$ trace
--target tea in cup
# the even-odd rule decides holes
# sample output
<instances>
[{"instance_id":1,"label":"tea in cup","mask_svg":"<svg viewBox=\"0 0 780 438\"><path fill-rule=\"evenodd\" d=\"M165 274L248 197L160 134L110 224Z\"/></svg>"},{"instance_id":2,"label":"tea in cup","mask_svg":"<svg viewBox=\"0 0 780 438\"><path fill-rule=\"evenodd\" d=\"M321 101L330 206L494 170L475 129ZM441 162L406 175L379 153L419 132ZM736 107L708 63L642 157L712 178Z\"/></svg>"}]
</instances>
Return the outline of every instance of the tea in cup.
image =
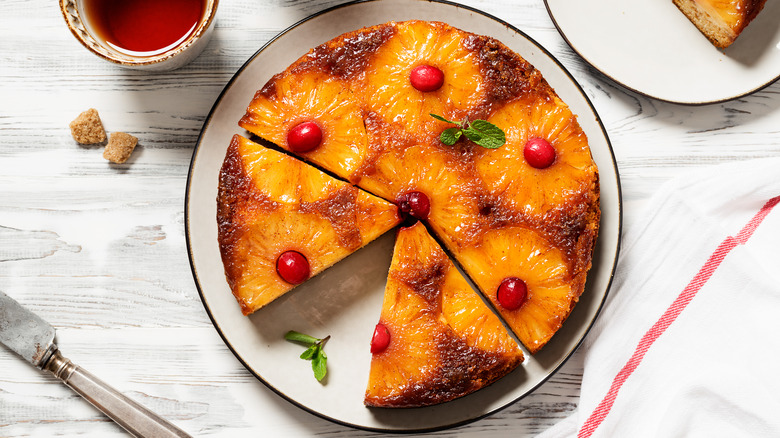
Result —
<instances>
[{"instance_id":1,"label":"tea in cup","mask_svg":"<svg viewBox=\"0 0 780 438\"><path fill-rule=\"evenodd\" d=\"M60 7L71 32L85 47L100 57L123 67L150 70L171 70L181 67L196 57L202 51L211 35L218 0L60 0Z\"/></svg>"}]
</instances>

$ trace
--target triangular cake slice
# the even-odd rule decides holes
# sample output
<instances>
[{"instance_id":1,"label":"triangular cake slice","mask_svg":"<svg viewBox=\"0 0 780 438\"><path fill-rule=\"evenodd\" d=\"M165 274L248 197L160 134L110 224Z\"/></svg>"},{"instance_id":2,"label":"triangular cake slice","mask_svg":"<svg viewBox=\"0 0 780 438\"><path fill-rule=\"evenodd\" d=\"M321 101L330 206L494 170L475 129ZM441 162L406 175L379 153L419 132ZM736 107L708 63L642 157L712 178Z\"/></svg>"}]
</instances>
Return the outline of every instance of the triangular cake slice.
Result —
<instances>
[{"instance_id":1,"label":"triangular cake slice","mask_svg":"<svg viewBox=\"0 0 780 438\"><path fill-rule=\"evenodd\" d=\"M674 3L699 30L705 36L718 48L725 48L732 44L741 33L763 8L766 0L673 0Z\"/></svg>"},{"instance_id":2,"label":"triangular cake slice","mask_svg":"<svg viewBox=\"0 0 780 438\"><path fill-rule=\"evenodd\" d=\"M371 345L372 357L369 380L365 397L365 405L376 407L415 407L437 404L455 399L483 388L509 373L523 361L523 353L496 316L469 285L429 234L422 223L418 222L413 226L399 230L390 269L380 319Z\"/></svg>"},{"instance_id":3,"label":"triangular cake slice","mask_svg":"<svg viewBox=\"0 0 780 438\"><path fill-rule=\"evenodd\" d=\"M466 246L451 245L451 250L468 275L493 304L509 327L532 354L538 352L560 328L573 309L584 289L595 232L592 228L587 230L573 250L581 256L573 260L566 251L552 244L538 232L524 226L512 226L489 230L480 236L476 243Z\"/></svg>"},{"instance_id":4,"label":"triangular cake slice","mask_svg":"<svg viewBox=\"0 0 780 438\"><path fill-rule=\"evenodd\" d=\"M307 279L317 274L378 237L400 222L396 206L326 174L294 158L236 135L232 139L220 172L217 205L218 240L228 283L244 314L249 314L264 306Z\"/></svg>"}]
</instances>

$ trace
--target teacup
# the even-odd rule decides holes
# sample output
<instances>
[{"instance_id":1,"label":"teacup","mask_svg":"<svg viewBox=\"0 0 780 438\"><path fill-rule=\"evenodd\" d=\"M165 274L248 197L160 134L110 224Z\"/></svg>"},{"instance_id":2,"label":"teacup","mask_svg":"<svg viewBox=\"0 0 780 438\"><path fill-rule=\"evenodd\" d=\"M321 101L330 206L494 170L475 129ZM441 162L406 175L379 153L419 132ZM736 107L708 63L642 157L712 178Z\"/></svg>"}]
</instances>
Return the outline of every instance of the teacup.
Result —
<instances>
[{"instance_id":1,"label":"teacup","mask_svg":"<svg viewBox=\"0 0 780 438\"><path fill-rule=\"evenodd\" d=\"M122 2L117 0L60 0L60 7L68 27L79 42L96 55L108 61L127 68L151 71L169 71L183 66L199 55L207 44L213 30L214 19L219 0L131 0ZM194 7L182 8L183 3ZM167 2L169 9L158 9L166 7Z\"/></svg>"}]
</instances>

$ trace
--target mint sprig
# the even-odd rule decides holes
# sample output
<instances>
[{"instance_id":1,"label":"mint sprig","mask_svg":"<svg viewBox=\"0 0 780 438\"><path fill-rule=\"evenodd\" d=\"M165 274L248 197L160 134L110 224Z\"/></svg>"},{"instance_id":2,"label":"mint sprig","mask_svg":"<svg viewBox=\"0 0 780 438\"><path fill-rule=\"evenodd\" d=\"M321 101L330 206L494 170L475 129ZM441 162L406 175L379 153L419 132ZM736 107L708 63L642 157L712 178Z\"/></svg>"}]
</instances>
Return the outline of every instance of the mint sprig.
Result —
<instances>
[{"instance_id":1,"label":"mint sprig","mask_svg":"<svg viewBox=\"0 0 780 438\"><path fill-rule=\"evenodd\" d=\"M320 339L292 330L285 334L284 338L289 341L305 345L307 348L300 356L301 359L312 361L312 368L315 378L321 382L327 373L327 356L323 349L324 345L330 338L330 336Z\"/></svg>"},{"instance_id":2,"label":"mint sprig","mask_svg":"<svg viewBox=\"0 0 780 438\"><path fill-rule=\"evenodd\" d=\"M493 149L503 146L506 142L506 137L504 131L497 126L485 120L478 119L471 121L465 120L461 122L457 122L449 120L437 114L429 113L432 118L458 126L446 129L440 134L440 141L446 145L450 146L455 144L462 135L471 141L484 148Z\"/></svg>"}]
</instances>

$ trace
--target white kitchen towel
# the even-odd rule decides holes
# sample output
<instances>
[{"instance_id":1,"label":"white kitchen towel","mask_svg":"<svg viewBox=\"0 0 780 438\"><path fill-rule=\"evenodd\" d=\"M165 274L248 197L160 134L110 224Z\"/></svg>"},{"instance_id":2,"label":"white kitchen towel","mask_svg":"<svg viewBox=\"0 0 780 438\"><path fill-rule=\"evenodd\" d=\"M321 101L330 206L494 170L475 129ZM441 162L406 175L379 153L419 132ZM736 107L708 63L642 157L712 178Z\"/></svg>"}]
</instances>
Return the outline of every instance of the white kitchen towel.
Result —
<instances>
[{"instance_id":1,"label":"white kitchen towel","mask_svg":"<svg viewBox=\"0 0 780 438\"><path fill-rule=\"evenodd\" d=\"M666 183L647 205L641 218L626 231L614 282L601 315L583 344L584 370L580 400L574 414L541 435L546 438L575 437L780 437L780 205L780 159L765 159L718 166L698 171Z\"/></svg>"}]
</instances>

